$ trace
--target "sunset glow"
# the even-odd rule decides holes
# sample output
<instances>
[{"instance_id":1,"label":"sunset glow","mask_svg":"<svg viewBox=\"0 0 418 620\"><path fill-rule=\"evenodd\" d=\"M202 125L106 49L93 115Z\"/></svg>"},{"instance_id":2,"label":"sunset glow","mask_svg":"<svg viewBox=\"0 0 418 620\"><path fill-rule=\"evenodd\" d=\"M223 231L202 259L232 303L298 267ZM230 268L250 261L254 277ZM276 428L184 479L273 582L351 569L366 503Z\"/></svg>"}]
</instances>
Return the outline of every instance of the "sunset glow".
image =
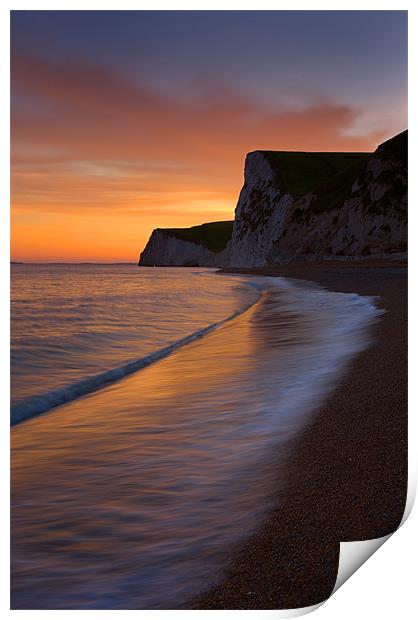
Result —
<instances>
[{"instance_id":1,"label":"sunset glow","mask_svg":"<svg viewBox=\"0 0 418 620\"><path fill-rule=\"evenodd\" d=\"M20 11L12 16L12 259L26 261L135 261L154 227L188 226L215 220L232 219L241 184L245 154L251 150L368 151L406 126L405 14L385 12L359 14L336 12L310 14L309 28L303 13L193 13L185 20L185 13L35 12ZM335 38L335 55L324 54Z\"/></svg>"}]
</instances>

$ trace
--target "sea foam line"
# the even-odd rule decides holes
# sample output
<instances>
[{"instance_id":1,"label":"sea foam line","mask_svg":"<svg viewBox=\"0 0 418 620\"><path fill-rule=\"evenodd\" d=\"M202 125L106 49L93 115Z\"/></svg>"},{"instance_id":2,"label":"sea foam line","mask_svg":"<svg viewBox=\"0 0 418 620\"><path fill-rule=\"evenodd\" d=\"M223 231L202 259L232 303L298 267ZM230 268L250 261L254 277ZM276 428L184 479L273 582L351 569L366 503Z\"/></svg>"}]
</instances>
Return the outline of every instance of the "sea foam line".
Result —
<instances>
[{"instance_id":1,"label":"sea foam line","mask_svg":"<svg viewBox=\"0 0 418 620\"><path fill-rule=\"evenodd\" d=\"M216 322L150 354L104 372L86 378L71 384L31 398L20 402L11 407L11 422L12 426L90 393L104 386L117 381L166 357L175 351L217 329L241 315L259 302L263 294L261 291L258 298L220 321Z\"/></svg>"}]
</instances>

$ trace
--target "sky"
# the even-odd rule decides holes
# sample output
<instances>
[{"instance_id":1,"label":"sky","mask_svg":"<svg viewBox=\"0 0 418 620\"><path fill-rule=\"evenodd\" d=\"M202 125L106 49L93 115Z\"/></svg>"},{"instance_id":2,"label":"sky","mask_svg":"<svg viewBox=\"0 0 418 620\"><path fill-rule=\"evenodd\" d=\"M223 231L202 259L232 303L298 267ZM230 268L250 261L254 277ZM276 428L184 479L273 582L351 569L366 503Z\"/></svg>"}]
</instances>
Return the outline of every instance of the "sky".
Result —
<instances>
[{"instance_id":1,"label":"sky","mask_svg":"<svg viewBox=\"0 0 418 620\"><path fill-rule=\"evenodd\" d=\"M13 11L11 19L11 85L12 175L11 247L13 261L136 261L153 228L189 226L211 221L232 219L242 182L245 153L255 150L372 151L383 141L407 128L407 12L399 11Z\"/></svg>"}]
</instances>

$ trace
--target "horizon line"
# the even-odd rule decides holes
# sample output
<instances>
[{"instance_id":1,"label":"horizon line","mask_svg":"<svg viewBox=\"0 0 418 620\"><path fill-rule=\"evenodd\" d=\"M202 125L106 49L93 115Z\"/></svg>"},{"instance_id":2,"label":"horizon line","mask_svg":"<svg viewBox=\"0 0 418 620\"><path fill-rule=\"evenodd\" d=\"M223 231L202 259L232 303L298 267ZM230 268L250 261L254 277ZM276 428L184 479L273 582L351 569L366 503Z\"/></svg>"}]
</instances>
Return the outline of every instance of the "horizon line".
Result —
<instances>
[{"instance_id":1,"label":"horizon line","mask_svg":"<svg viewBox=\"0 0 418 620\"><path fill-rule=\"evenodd\" d=\"M112 261L108 262L102 261L45 261L26 261L16 260L10 259L10 264L33 264L37 265L42 264L76 264L74 265L91 264L95 265L98 264L110 265L123 264L130 264L137 265L137 263L133 261Z\"/></svg>"}]
</instances>

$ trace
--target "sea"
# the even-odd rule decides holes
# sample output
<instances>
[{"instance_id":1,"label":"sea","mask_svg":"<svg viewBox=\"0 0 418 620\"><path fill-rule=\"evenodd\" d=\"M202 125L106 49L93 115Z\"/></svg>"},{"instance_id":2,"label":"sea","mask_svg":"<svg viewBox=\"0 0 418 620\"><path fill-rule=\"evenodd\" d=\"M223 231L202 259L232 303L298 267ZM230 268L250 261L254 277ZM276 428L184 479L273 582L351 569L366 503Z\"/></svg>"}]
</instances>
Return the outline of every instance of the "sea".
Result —
<instances>
[{"instance_id":1,"label":"sea","mask_svg":"<svg viewBox=\"0 0 418 620\"><path fill-rule=\"evenodd\" d=\"M294 438L301 433L344 374L349 361L370 343L370 327L381 315L374 298L329 291L311 282L283 278L223 274L204 268L139 268L135 265L49 264L12 264L11 321L12 609L170 609L180 607L220 582L238 546L257 529L278 500L278 490L287 483L286 460Z\"/></svg>"}]
</instances>

